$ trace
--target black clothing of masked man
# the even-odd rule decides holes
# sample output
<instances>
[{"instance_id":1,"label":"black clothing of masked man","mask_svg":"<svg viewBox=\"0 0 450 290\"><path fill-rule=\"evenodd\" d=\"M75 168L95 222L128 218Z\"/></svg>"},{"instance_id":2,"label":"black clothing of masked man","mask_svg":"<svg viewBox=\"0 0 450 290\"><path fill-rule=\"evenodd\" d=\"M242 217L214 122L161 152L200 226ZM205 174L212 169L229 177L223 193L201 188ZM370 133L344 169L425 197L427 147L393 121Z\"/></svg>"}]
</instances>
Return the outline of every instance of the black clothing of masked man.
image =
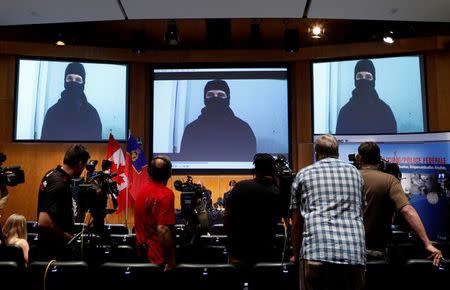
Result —
<instances>
[{"instance_id":1,"label":"black clothing of masked man","mask_svg":"<svg viewBox=\"0 0 450 290\"><path fill-rule=\"evenodd\" d=\"M205 106L201 111L200 116L194 121L187 125L184 131L181 143L180 151L182 159L199 161L203 160L207 161L251 161L256 152L256 138L251 128L246 122L235 116L230 107L230 90L228 84L222 80L212 80L205 85L204 92L204 102Z\"/></svg>"},{"instance_id":2,"label":"black clothing of masked man","mask_svg":"<svg viewBox=\"0 0 450 290\"><path fill-rule=\"evenodd\" d=\"M49 108L45 116L42 129L41 140L63 140L92 141L101 140L102 136L102 126L100 118L97 111L88 101L84 93L86 73L82 63L70 63L65 69L64 84L65 90L61 92L61 97L58 102Z\"/></svg>"},{"instance_id":3,"label":"black clothing of masked man","mask_svg":"<svg viewBox=\"0 0 450 290\"><path fill-rule=\"evenodd\" d=\"M383 101L379 97L375 88L375 83L376 77L375 72L375 68L371 60L365 59L357 62L354 72L355 89L353 90L352 95L348 103L343 106L340 110L338 117L336 129L336 134L382 134L397 133L397 124L391 108Z\"/></svg>"}]
</instances>

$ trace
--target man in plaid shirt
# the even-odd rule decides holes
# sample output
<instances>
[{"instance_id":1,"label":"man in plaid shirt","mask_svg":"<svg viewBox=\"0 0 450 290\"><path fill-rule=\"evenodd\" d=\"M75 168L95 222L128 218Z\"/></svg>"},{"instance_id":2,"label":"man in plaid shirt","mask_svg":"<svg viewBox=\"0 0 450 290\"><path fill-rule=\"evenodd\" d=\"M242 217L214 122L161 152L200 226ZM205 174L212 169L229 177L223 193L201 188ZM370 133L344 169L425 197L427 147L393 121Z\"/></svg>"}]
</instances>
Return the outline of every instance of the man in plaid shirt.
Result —
<instances>
[{"instance_id":1,"label":"man in plaid shirt","mask_svg":"<svg viewBox=\"0 0 450 290\"><path fill-rule=\"evenodd\" d=\"M338 159L338 141L331 135L322 135L316 141L314 145L317 162L303 169L297 174L292 186L291 208L292 212L292 238L294 250L293 262L300 262L300 282L302 290L315 289L363 289L364 281L365 255L365 236L362 215L364 181L357 169L352 165Z\"/></svg>"}]
</instances>

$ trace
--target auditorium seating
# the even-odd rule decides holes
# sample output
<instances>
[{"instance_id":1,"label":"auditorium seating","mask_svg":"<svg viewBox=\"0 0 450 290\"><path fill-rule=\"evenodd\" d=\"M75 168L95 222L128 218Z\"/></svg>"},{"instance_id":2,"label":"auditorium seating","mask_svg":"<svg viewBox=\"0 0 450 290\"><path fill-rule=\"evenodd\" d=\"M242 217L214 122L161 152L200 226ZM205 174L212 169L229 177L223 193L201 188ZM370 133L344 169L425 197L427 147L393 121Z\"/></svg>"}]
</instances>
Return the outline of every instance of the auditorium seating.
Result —
<instances>
[{"instance_id":1,"label":"auditorium seating","mask_svg":"<svg viewBox=\"0 0 450 290\"><path fill-rule=\"evenodd\" d=\"M224 225L222 224L214 224L210 226L209 233L212 235L224 235L226 234L224 229Z\"/></svg>"},{"instance_id":2,"label":"auditorium seating","mask_svg":"<svg viewBox=\"0 0 450 290\"><path fill-rule=\"evenodd\" d=\"M0 246L0 261L12 261L16 263L18 268L20 269L24 269L25 265L23 253L23 251L21 247L17 245L7 245L3 246L4 245Z\"/></svg>"},{"instance_id":3,"label":"auditorium seating","mask_svg":"<svg viewBox=\"0 0 450 290\"><path fill-rule=\"evenodd\" d=\"M406 289L413 290L418 289L447 289L450 284L450 262L444 261L439 267L435 267L432 265L432 261L423 259L412 259L408 260L403 268L402 275L402 286Z\"/></svg>"},{"instance_id":4,"label":"auditorium seating","mask_svg":"<svg viewBox=\"0 0 450 290\"><path fill-rule=\"evenodd\" d=\"M180 289L213 290L241 290L241 282L239 273L235 267L229 264L179 264L174 273L176 279L171 279L172 283L172 289Z\"/></svg>"},{"instance_id":5,"label":"auditorium seating","mask_svg":"<svg viewBox=\"0 0 450 290\"><path fill-rule=\"evenodd\" d=\"M95 289L92 283L91 273L86 263L82 261L38 261L30 263L28 271L29 276L28 283L29 281L28 289L43 290L58 290L62 289L66 290L91 289Z\"/></svg>"},{"instance_id":6,"label":"auditorium seating","mask_svg":"<svg viewBox=\"0 0 450 290\"><path fill-rule=\"evenodd\" d=\"M38 228L38 224L37 221L27 221L27 233L38 233L37 226Z\"/></svg>"},{"instance_id":7,"label":"auditorium seating","mask_svg":"<svg viewBox=\"0 0 450 290\"><path fill-rule=\"evenodd\" d=\"M106 229L109 234L117 234L122 235L129 234L129 231L127 227L123 224L105 224Z\"/></svg>"},{"instance_id":8,"label":"auditorium seating","mask_svg":"<svg viewBox=\"0 0 450 290\"><path fill-rule=\"evenodd\" d=\"M258 263L251 269L250 273L250 277L248 285L249 290L272 290L270 289L284 290L299 289L299 274L298 267L291 263Z\"/></svg>"},{"instance_id":9,"label":"auditorium seating","mask_svg":"<svg viewBox=\"0 0 450 290\"><path fill-rule=\"evenodd\" d=\"M374 290L381 289L386 290L391 289L395 289L397 280L392 274L394 272L390 265L387 261L383 260L378 260L374 261L367 261L366 267L365 278L365 290Z\"/></svg>"},{"instance_id":10,"label":"auditorium seating","mask_svg":"<svg viewBox=\"0 0 450 290\"><path fill-rule=\"evenodd\" d=\"M0 279L2 287L2 289L23 289L23 280L21 276L22 274L23 276L23 270L19 269L19 268L16 262L12 261L0 261Z\"/></svg>"},{"instance_id":11,"label":"auditorium seating","mask_svg":"<svg viewBox=\"0 0 450 290\"><path fill-rule=\"evenodd\" d=\"M147 263L104 263L95 272L94 284L98 287L95 289L120 290L126 289L130 290L151 289L153 290L166 289L167 282L163 280L165 278L161 269L158 265Z\"/></svg>"}]
</instances>

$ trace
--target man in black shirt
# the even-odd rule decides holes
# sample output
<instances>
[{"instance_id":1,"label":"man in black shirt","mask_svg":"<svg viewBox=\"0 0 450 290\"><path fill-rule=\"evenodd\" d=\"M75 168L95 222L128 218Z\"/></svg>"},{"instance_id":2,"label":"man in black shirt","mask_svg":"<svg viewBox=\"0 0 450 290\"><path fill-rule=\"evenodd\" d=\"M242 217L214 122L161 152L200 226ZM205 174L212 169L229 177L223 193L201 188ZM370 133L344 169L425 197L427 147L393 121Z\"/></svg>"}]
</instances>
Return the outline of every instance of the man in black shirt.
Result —
<instances>
[{"instance_id":1,"label":"man in black shirt","mask_svg":"<svg viewBox=\"0 0 450 290\"><path fill-rule=\"evenodd\" d=\"M228 238L228 244L229 262L245 271L251 268L255 263L273 260L273 249L275 233L274 229L277 222L276 212L277 212L276 204L280 194L276 181L275 174L276 174L275 159L270 155L265 153L255 154L254 160L255 172L255 179L239 181L234 187L229 195L225 206L224 225Z\"/></svg>"},{"instance_id":2,"label":"man in black shirt","mask_svg":"<svg viewBox=\"0 0 450 290\"><path fill-rule=\"evenodd\" d=\"M68 258L71 254L67 246L67 242L73 237L74 229L74 216L72 194L70 186L70 182L72 178L77 178L81 175L90 156L85 147L81 145L73 145L66 151L62 167L59 165L54 169L48 171L42 179L39 190L38 197L38 210L39 244L39 253L41 258Z\"/></svg>"}]
</instances>

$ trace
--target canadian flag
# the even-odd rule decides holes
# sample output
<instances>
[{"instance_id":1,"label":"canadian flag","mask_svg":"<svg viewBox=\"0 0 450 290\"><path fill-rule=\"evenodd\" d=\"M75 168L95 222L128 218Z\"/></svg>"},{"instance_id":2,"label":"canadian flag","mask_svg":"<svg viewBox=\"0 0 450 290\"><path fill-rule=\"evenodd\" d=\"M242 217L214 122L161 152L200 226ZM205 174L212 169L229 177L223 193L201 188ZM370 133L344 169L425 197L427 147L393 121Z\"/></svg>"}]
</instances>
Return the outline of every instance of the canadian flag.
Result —
<instances>
[{"instance_id":1,"label":"canadian flag","mask_svg":"<svg viewBox=\"0 0 450 290\"><path fill-rule=\"evenodd\" d=\"M118 208L116 213L118 213L125 209L126 205L126 190L128 186L128 179L125 172L126 163L124 154L118 142L114 138L110 132L109 139L107 149L107 159L112 162L110 172L113 173L117 173L117 176L112 179L116 182L118 187L119 193L117 200L118 202Z\"/></svg>"}]
</instances>

